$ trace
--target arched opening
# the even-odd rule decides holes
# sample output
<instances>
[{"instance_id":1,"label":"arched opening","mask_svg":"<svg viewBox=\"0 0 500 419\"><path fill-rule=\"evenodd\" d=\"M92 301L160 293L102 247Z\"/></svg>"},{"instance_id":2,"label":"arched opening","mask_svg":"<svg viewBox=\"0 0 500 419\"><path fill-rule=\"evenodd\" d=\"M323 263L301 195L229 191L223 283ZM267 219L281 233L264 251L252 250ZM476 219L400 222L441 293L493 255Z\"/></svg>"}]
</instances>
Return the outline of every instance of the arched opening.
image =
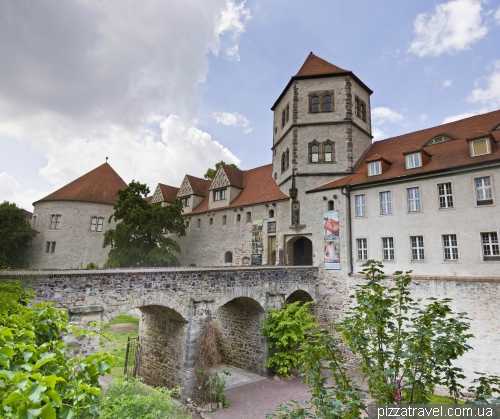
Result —
<instances>
[{"instance_id":1,"label":"arched opening","mask_svg":"<svg viewBox=\"0 0 500 419\"><path fill-rule=\"evenodd\" d=\"M232 300L216 310L213 316L213 321L217 323L222 334L222 363L231 366L259 374L265 375L265 369L262 365L267 354L265 338L261 335L261 323L266 314L261 305L251 298L241 297Z\"/></svg>"},{"instance_id":2,"label":"arched opening","mask_svg":"<svg viewBox=\"0 0 500 419\"><path fill-rule=\"evenodd\" d=\"M225 254L224 258L224 262L227 263L232 263L233 257L232 252L228 251Z\"/></svg>"},{"instance_id":3,"label":"arched opening","mask_svg":"<svg viewBox=\"0 0 500 419\"><path fill-rule=\"evenodd\" d=\"M290 294L285 301L287 303L293 303L298 301L302 304L301 305L307 302L313 301L313 299L309 293L305 291L301 290L297 290Z\"/></svg>"},{"instance_id":4,"label":"arched opening","mask_svg":"<svg viewBox=\"0 0 500 419\"><path fill-rule=\"evenodd\" d=\"M187 333L187 321L176 311L167 307L152 305L141 307L142 319L139 332L139 337L141 345L138 372L139 376L143 377L146 384L156 386L172 387L182 385L182 374L185 357L185 345Z\"/></svg>"},{"instance_id":5,"label":"arched opening","mask_svg":"<svg viewBox=\"0 0 500 419\"><path fill-rule=\"evenodd\" d=\"M242 265L245 266L249 266L250 264L250 258L248 257L243 257L242 260Z\"/></svg>"},{"instance_id":6,"label":"arched opening","mask_svg":"<svg viewBox=\"0 0 500 419\"><path fill-rule=\"evenodd\" d=\"M301 236L290 238L287 244L287 264L290 266L309 266L313 264L312 251L312 241L308 238Z\"/></svg>"},{"instance_id":7,"label":"arched opening","mask_svg":"<svg viewBox=\"0 0 500 419\"><path fill-rule=\"evenodd\" d=\"M274 218L275 214L273 209L270 209L269 212L269 218Z\"/></svg>"}]
</instances>

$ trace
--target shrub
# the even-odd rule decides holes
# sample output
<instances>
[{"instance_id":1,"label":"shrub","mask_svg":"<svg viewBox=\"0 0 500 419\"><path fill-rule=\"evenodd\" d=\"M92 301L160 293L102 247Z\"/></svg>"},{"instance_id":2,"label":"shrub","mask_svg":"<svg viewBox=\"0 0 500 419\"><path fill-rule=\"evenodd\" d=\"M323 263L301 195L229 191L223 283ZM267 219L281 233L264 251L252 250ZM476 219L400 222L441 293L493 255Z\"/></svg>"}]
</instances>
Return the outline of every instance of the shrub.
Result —
<instances>
[{"instance_id":1,"label":"shrub","mask_svg":"<svg viewBox=\"0 0 500 419\"><path fill-rule=\"evenodd\" d=\"M99 267L96 263L92 262L91 262L87 264L86 269L88 270L92 270L99 269Z\"/></svg>"},{"instance_id":2,"label":"shrub","mask_svg":"<svg viewBox=\"0 0 500 419\"><path fill-rule=\"evenodd\" d=\"M290 374L290 370L299 366L300 360L300 345L306 341L306 333L318 325L314 320L314 316L307 311L313 302L308 302L301 305L299 302L289 304L285 303L281 309L269 309L268 315L263 321L262 334L268 338L268 346L273 352L264 365L268 367L277 374L281 376L285 376Z\"/></svg>"},{"instance_id":3,"label":"shrub","mask_svg":"<svg viewBox=\"0 0 500 419\"><path fill-rule=\"evenodd\" d=\"M94 354L87 357L79 356L67 359L67 347L62 340L62 335L76 329L69 324L66 311L56 309L49 303L35 303L30 307L26 306L34 294L23 289L18 282L0 283L0 399L2 403L0 410L0 418L40 418L47 419L80 417L83 412L93 412L97 410L98 397L102 390L97 378L109 371L114 359L108 354Z\"/></svg>"},{"instance_id":4,"label":"shrub","mask_svg":"<svg viewBox=\"0 0 500 419\"><path fill-rule=\"evenodd\" d=\"M127 381L121 378L110 385L100 404L98 415L88 416L103 419L130 418L145 419L183 419L192 418L183 405L173 399L172 396L180 395L180 388L169 389L163 388L154 388L143 385L140 379L132 378Z\"/></svg>"}]
</instances>

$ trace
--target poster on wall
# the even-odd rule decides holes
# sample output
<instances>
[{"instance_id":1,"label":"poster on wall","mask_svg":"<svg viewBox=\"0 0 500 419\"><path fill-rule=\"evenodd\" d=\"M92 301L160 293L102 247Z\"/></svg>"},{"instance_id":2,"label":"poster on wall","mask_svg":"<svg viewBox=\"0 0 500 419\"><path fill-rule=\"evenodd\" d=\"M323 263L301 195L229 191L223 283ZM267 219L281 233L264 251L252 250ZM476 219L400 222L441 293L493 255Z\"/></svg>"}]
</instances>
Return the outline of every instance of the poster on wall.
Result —
<instances>
[{"instance_id":1,"label":"poster on wall","mask_svg":"<svg viewBox=\"0 0 500 419\"><path fill-rule=\"evenodd\" d=\"M252 225L252 252L251 265L262 265L263 243L263 220L253 220Z\"/></svg>"},{"instance_id":2,"label":"poster on wall","mask_svg":"<svg viewBox=\"0 0 500 419\"><path fill-rule=\"evenodd\" d=\"M338 211L330 211L325 213L323 220L324 225L324 261L325 269L330 270L340 270L340 251L339 228L339 215Z\"/></svg>"}]
</instances>

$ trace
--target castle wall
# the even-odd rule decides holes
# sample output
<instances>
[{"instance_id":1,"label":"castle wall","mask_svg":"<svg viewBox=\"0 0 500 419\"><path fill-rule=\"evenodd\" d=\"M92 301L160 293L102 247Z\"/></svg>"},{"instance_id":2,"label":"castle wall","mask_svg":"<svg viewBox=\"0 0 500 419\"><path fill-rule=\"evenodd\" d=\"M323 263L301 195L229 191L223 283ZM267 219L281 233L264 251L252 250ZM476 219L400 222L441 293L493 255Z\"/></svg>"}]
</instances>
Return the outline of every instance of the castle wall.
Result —
<instances>
[{"instance_id":1,"label":"castle wall","mask_svg":"<svg viewBox=\"0 0 500 419\"><path fill-rule=\"evenodd\" d=\"M30 246L25 259L28 267L32 269L58 269L85 268L88 263L93 262L102 267L107 259L110 247L103 249L102 244L105 231L114 227L115 221L107 222L113 211L113 206L108 204L71 201L41 201L34 206L33 220L36 216L36 225L32 226L39 232ZM90 231L92 217L104 217L102 232ZM52 213L61 215L61 221L59 229L50 229L51 217ZM47 242L56 242L54 252L47 250Z\"/></svg>"}]
</instances>

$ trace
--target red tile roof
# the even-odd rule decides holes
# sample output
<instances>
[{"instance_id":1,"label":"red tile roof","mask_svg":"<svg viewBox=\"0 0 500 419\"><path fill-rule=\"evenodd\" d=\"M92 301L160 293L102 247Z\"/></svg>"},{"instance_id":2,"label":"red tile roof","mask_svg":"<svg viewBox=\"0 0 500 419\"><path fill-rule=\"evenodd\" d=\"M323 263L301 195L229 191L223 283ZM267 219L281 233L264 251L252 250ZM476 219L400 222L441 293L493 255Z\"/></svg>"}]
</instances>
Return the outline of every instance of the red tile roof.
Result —
<instances>
[{"instance_id":1,"label":"red tile roof","mask_svg":"<svg viewBox=\"0 0 500 419\"><path fill-rule=\"evenodd\" d=\"M159 183L159 186L163 196L163 201L166 202L173 203L179 191L179 188Z\"/></svg>"},{"instance_id":2,"label":"red tile roof","mask_svg":"<svg viewBox=\"0 0 500 419\"><path fill-rule=\"evenodd\" d=\"M212 181L210 180L200 178L189 175L186 175L193 191L193 194L201 196L208 196L209 190L210 185Z\"/></svg>"},{"instance_id":3,"label":"red tile roof","mask_svg":"<svg viewBox=\"0 0 500 419\"><path fill-rule=\"evenodd\" d=\"M242 185L243 189L233 202L229 205L225 207L210 210L208 206L209 200L208 194L203 201L191 212L183 215L191 215L205 212L231 208L243 207L256 204L288 199L290 198L280 190L272 176L272 164L270 164L245 171L239 171L241 176Z\"/></svg>"},{"instance_id":4,"label":"red tile roof","mask_svg":"<svg viewBox=\"0 0 500 419\"><path fill-rule=\"evenodd\" d=\"M475 157L471 157L467 139L477 137L478 131L486 135L488 130L500 122L500 110L485 114L471 117L461 120L384 140L373 143L363 159L352 174L308 191L314 192L338 188L349 184L354 185L391 179L399 177L410 176L456 168L500 159L500 143L491 140L491 154ZM427 152L430 156L423 166L407 171L404 152L414 147ZM367 162L374 159L383 158L393 163L380 175L369 177L367 171ZM453 140L429 146L426 145L430 140L444 133ZM500 138L496 131L490 133L495 139Z\"/></svg>"},{"instance_id":5,"label":"red tile roof","mask_svg":"<svg viewBox=\"0 0 500 419\"><path fill-rule=\"evenodd\" d=\"M117 198L116 194L119 189L125 189L127 185L108 163L105 163L77 179L47 196L34 203L45 201L77 201L103 203L113 205L117 202Z\"/></svg>"},{"instance_id":6,"label":"red tile roof","mask_svg":"<svg viewBox=\"0 0 500 419\"><path fill-rule=\"evenodd\" d=\"M239 170L227 165L222 165L223 168L231 185L239 188L243 188L243 171Z\"/></svg>"},{"instance_id":7,"label":"red tile roof","mask_svg":"<svg viewBox=\"0 0 500 419\"><path fill-rule=\"evenodd\" d=\"M318 57L311 52L306 59L302 66L298 72L294 77L301 77L323 75L327 74L350 73L350 70L343 69L323 59Z\"/></svg>"}]
</instances>

